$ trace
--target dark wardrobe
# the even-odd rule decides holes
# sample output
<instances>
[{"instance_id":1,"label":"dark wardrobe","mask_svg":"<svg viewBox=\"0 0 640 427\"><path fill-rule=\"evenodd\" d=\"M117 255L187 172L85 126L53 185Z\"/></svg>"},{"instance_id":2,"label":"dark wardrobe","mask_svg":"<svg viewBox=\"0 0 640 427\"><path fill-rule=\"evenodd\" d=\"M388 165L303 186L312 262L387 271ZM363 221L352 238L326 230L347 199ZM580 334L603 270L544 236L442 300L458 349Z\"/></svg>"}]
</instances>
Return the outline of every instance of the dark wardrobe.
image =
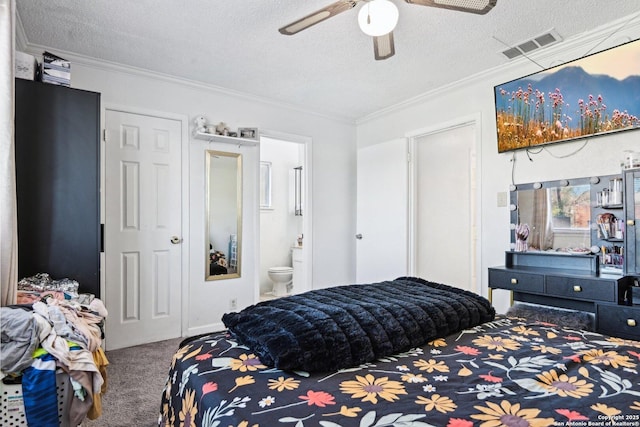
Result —
<instances>
[{"instance_id":1,"label":"dark wardrobe","mask_svg":"<svg viewBox=\"0 0 640 427\"><path fill-rule=\"evenodd\" d=\"M54 280L68 278L78 281L80 293L91 293L100 298L100 262L101 240L100 215L100 94L71 88L20 79L16 79L15 144L18 228L18 273L20 279L39 273L49 273Z\"/></svg>"}]
</instances>

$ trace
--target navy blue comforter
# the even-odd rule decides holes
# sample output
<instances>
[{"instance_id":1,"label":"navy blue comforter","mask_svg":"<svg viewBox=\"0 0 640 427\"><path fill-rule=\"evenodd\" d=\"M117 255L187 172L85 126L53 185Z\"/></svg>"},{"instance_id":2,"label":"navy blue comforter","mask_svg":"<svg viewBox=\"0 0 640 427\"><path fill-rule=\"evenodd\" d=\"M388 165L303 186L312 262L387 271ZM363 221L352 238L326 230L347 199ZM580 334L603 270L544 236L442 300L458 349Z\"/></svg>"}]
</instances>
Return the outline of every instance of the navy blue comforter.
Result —
<instances>
[{"instance_id":1,"label":"navy blue comforter","mask_svg":"<svg viewBox=\"0 0 640 427\"><path fill-rule=\"evenodd\" d=\"M260 303L236 313L224 314L222 321L238 342L250 348L265 365L284 370L302 370L312 372L330 371L355 366L422 345L430 341L494 319L495 311L487 299L465 290L412 277L403 277L395 280L371 284L341 286L314 291Z\"/></svg>"}]
</instances>

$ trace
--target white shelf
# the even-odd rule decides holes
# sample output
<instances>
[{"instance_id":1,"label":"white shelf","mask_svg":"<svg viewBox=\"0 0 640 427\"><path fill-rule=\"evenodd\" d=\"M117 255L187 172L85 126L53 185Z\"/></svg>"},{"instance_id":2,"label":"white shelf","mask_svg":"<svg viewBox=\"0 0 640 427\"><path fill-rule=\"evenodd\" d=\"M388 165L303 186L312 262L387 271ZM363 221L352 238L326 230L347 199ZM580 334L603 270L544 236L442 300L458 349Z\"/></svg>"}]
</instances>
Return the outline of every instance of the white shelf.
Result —
<instances>
[{"instance_id":1,"label":"white shelf","mask_svg":"<svg viewBox=\"0 0 640 427\"><path fill-rule=\"evenodd\" d=\"M243 145L254 146L259 144L259 141L255 139L252 139L237 137L226 136L194 131L193 136L194 139L204 140L210 142L219 142L232 144L239 145Z\"/></svg>"}]
</instances>

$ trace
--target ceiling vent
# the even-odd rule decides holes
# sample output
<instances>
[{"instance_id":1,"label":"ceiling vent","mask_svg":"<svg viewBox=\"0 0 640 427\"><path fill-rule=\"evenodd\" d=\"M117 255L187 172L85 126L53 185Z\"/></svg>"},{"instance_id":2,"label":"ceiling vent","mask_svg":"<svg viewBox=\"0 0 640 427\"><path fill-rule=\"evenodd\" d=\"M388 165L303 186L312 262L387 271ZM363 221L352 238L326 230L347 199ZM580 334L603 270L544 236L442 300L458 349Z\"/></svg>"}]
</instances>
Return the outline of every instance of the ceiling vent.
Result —
<instances>
[{"instance_id":1,"label":"ceiling vent","mask_svg":"<svg viewBox=\"0 0 640 427\"><path fill-rule=\"evenodd\" d=\"M532 39L524 41L502 52L502 54L511 60L520 56L526 56L531 52L543 47L556 43L562 40L556 30L551 30L547 32L534 37Z\"/></svg>"}]
</instances>

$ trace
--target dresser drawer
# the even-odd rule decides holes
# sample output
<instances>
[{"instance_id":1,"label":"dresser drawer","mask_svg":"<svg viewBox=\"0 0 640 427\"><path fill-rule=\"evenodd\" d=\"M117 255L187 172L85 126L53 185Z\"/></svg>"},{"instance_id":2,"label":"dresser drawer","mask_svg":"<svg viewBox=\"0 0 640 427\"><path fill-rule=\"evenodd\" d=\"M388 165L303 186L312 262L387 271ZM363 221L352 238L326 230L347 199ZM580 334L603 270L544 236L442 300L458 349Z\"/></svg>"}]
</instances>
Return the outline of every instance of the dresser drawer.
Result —
<instances>
[{"instance_id":1,"label":"dresser drawer","mask_svg":"<svg viewBox=\"0 0 640 427\"><path fill-rule=\"evenodd\" d=\"M489 269L489 287L494 288L504 289L527 292L538 293L544 293L544 275L524 273L514 271L494 269Z\"/></svg>"},{"instance_id":2,"label":"dresser drawer","mask_svg":"<svg viewBox=\"0 0 640 427\"><path fill-rule=\"evenodd\" d=\"M594 301L600 301L618 303L618 282L610 280L596 280L557 276L546 276L546 294L556 296L567 298Z\"/></svg>"},{"instance_id":3,"label":"dresser drawer","mask_svg":"<svg viewBox=\"0 0 640 427\"><path fill-rule=\"evenodd\" d=\"M631 339L640 340L640 306L626 306L602 304L597 304L597 318L598 332L613 336Z\"/></svg>"}]
</instances>

